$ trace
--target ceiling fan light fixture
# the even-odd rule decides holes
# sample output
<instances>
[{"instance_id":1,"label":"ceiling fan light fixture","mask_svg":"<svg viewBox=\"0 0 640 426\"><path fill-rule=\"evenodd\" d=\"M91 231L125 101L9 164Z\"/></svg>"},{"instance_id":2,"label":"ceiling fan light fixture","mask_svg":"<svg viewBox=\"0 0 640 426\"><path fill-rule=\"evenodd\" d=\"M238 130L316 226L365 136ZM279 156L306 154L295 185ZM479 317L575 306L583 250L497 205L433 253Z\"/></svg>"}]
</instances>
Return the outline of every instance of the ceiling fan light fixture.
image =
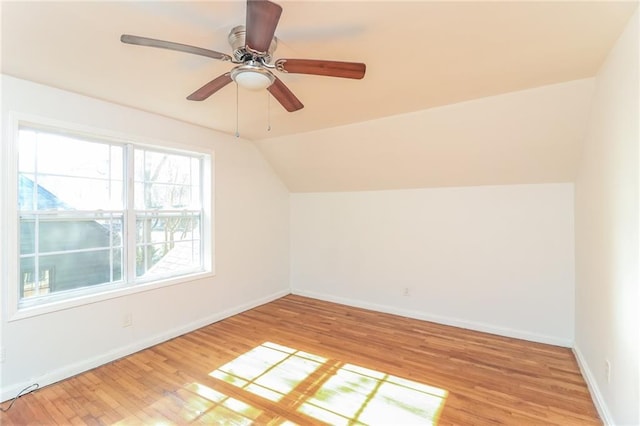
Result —
<instances>
[{"instance_id":1,"label":"ceiling fan light fixture","mask_svg":"<svg viewBox=\"0 0 640 426\"><path fill-rule=\"evenodd\" d=\"M275 77L266 69L262 67L250 64L244 64L233 69L230 74L232 79L241 87L251 90L263 90L270 86L275 81Z\"/></svg>"}]
</instances>

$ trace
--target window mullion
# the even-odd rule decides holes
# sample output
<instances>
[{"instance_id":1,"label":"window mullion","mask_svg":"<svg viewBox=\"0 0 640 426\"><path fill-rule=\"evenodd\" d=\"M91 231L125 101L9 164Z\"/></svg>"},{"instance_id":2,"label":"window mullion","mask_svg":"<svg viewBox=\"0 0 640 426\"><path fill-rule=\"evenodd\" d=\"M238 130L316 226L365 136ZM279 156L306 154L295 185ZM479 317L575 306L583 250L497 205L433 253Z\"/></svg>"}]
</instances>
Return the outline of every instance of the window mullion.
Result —
<instances>
[{"instance_id":1,"label":"window mullion","mask_svg":"<svg viewBox=\"0 0 640 426\"><path fill-rule=\"evenodd\" d=\"M39 274L40 272L40 255L39 251L40 241L40 234L39 230L40 226L40 219L39 215L36 215L34 225L34 236L35 234L34 243L34 252L35 256L34 261L34 293L37 297L40 292Z\"/></svg>"},{"instance_id":2,"label":"window mullion","mask_svg":"<svg viewBox=\"0 0 640 426\"><path fill-rule=\"evenodd\" d=\"M40 244L39 239L39 235L40 219L38 214L36 213L34 224L34 268L33 272L34 276L33 280L34 284L33 294L39 295L39 282L38 278L39 274L39 248ZM35 211L39 210L38 205L38 189L39 181L38 152L40 144L39 141L39 133L37 133L35 143L36 155L34 161L34 169L33 171L34 175L32 195L33 195L33 203L32 207Z\"/></svg>"},{"instance_id":3,"label":"window mullion","mask_svg":"<svg viewBox=\"0 0 640 426\"><path fill-rule=\"evenodd\" d=\"M114 217L112 212L109 215L109 282L114 282L114 273L113 275L114 267L114 230L113 223ZM111 191L111 184L109 184L110 188ZM111 168L111 162L110 165Z\"/></svg>"},{"instance_id":4,"label":"window mullion","mask_svg":"<svg viewBox=\"0 0 640 426\"><path fill-rule=\"evenodd\" d=\"M125 253L126 277L125 283L134 283L136 278L136 224L134 184L135 171L134 150L133 144L127 144L125 154L125 201L125 236L126 240Z\"/></svg>"}]
</instances>

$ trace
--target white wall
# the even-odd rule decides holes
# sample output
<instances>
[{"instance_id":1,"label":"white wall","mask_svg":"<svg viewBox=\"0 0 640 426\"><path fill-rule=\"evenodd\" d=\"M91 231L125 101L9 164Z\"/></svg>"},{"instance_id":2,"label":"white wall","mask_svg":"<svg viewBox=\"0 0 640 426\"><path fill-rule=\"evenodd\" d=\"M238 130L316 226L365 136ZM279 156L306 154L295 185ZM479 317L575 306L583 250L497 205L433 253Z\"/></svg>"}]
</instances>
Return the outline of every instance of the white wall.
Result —
<instances>
[{"instance_id":1,"label":"white wall","mask_svg":"<svg viewBox=\"0 0 640 426\"><path fill-rule=\"evenodd\" d=\"M592 391L606 422L621 425L640 425L640 350L640 302L638 265L639 257L639 155L639 53L639 18L637 10L597 75L595 96L575 190L576 232L576 351ZM606 359L611 363L610 383L606 380L605 367Z\"/></svg>"},{"instance_id":2,"label":"white wall","mask_svg":"<svg viewBox=\"0 0 640 426\"><path fill-rule=\"evenodd\" d=\"M139 293L27 319L7 322L6 299L8 283L6 277L6 263L16 254L13 248L2 247L2 299L1 344L6 354L1 373L2 399L14 396L21 388L35 381L43 385L105 362L259 304L289 293L288 227L289 223L288 191L251 143L196 126L5 76L2 76L2 94L3 132L7 128L8 112L15 111L130 135L209 147L215 149L215 221L216 277ZM133 327L122 328L121 322L125 311L133 314ZM6 214L2 218L2 234L6 233Z\"/></svg>"},{"instance_id":3,"label":"white wall","mask_svg":"<svg viewBox=\"0 0 640 426\"><path fill-rule=\"evenodd\" d=\"M526 185L471 187L342 193L308 193L291 195L291 285L293 293L454 325L543 342L567 346L573 343L574 281L573 184L537 184ZM410 296L403 296L404 287L409 288Z\"/></svg>"}]
</instances>

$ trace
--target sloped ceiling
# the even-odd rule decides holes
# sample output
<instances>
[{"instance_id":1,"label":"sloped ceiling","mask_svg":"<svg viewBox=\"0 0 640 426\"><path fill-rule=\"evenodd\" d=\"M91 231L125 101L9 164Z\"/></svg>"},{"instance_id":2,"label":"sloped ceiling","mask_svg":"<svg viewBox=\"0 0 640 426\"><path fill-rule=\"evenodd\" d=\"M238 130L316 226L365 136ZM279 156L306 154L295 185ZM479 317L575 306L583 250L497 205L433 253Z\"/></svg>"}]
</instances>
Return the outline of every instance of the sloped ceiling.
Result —
<instances>
[{"instance_id":1,"label":"sloped ceiling","mask_svg":"<svg viewBox=\"0 0 640 426\"><path fill-rule=\"evenodd\" d=\"M474 100L356 124L260 141L259 147L292 192L348 191L435 187L564 182L573 181L576 174L581 142L590 110L594 79L584 79Z\"/></svg>"},{"instance_id":2,"label":"sloped ceiling","mask_svg":"<svg viewBox=\"0 0 640 426\"><path fill-rule=\"evenodd\" d=\"M244 22L245 2L144 2L2 2L2 73L179 119L231 134L238 129L242 138L255 141L291 190L310 191L366 189L469 184L545 181L568 178L574 170L568 159L577 157L576 134L558 151L556 142L568 136L567 130L559 131L550 116L536 121L538 138L545 155L558 158L554 172L545 172L546 166L531 174L483 176L471 172L464 178L446 170L436 179L429 170L437 169L454 154L430 155L429 150L453 150L463 158L478 149L478 139L459 135L452 146L450 137L430 138L409 136L423 115L436 126L438 113L420 112L436 107L548 85L593 77L636 7L638 2L469 2L281 1L284 10L276 34L281 39L275 57L328 59L366 62L368 71L363 81L300 75L278 75L305 104L304 110L289 114L264 92L238 91L230 84L204 102L186 101L186 96L208 81L230 69L230 64L185 53L121 44L118 37L124 33L169 40L231 53L226 40L229 29ZM357 136L361 130L370 133L381 124L367 127L373 120L407 114L414 118L383 120L385 126L406 126L403 131L391 131L385 140L370 134L378 151L400 160L385 164L397 171L381 173L380 160L369 159L370 146ZM563 110L585 99L590 84L578 84L573 90L544 93L549 104ZM524 138L526 146L536 146L528 132L530 125L513 128L512 147ZM584 118L584 105L574 114L564 115L572 129ZM423 172L413 163L404 166L402 158L410 162L418 150ZM421 126L417 131L424 136L441 130ZM489 144L484 152L495 152L497 147ZM510 126L496 119L492 126ZM423 176L406 179L407 174ZM556 171L565 168L564 176Z\"/></svg>"}]
</instances>

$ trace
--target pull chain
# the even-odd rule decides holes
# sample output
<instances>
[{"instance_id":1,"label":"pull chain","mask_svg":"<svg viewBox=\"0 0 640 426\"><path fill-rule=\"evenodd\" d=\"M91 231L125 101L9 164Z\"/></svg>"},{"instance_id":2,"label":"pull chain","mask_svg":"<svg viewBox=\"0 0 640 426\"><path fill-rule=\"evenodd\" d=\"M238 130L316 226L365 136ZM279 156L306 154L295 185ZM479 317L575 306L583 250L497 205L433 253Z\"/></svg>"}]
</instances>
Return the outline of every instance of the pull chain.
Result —
<instances>
[{"instance_id":1,"label":"pull chain","mask_svg":"<svg viewBox=\"0 0 640 426\"><path fill-rule=\"evenodd\" d=\"M267 113L268 111L267 118L267 122L268 126L267 127L267 131L271 131L270 114L270 99L271 97L268 91L267 92L268 104Z\"/></svg>"},{"instance_id":2,"label":"pull chain","mask_svg":"<svg viewBox=\"0 0 640 426\"><path fill-rule=\"evenodd\" d=\"M238 139L240 135L239 132L239 91L238 84L236 82L236 130L235 135Z\"/></svg>"}]
</instances>

